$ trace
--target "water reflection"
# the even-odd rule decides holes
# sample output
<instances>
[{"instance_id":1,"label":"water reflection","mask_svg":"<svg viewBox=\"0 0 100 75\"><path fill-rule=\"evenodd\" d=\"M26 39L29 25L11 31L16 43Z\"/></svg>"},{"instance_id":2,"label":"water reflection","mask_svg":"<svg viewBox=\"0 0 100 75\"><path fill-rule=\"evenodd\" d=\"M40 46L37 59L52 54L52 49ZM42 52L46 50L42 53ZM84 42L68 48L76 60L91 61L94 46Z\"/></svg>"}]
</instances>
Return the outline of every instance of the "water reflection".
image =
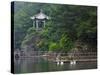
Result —
<instances>
[{"instance_id":1,"label":"water reflection","mask_svg":"<svg viewBox=\"0 0 100 75\"><path fill-rule=\"evenodd\" d=\"M45 60L41 57L35 57L33 58L24 58L15 60L14 69L16 74L17 73L26 73L39 72L43 72L54 71L58 71L71 70L86 69L92 69L97 67L97 63L95 62L77 62L77 64L71 65L70 62L67 62L62 65L57 65L57 63L48 61L49 60Z\"/></svg>"}]
</instances>

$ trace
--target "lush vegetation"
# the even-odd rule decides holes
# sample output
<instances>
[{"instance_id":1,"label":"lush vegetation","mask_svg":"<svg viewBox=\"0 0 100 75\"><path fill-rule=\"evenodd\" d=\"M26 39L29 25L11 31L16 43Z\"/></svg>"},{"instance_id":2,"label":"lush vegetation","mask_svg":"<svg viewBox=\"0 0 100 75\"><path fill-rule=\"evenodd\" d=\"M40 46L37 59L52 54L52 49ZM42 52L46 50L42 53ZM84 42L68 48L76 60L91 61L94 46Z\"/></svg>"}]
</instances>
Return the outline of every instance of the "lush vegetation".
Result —
<instances>
[{"instance_id":1,"label":"lush vegetation","mask_svg":"<svg viewBox=\"0 0 100 75\"><path fill-rule=\"evenodd\" d=\"M93 6L82 6L66 5L48 4L43 4L39 3L37 4L31 3L15 2L15 6L14 23L15 41L15 49L20 48L22 48L26 46L26 45L36 49L36 50L47 51L60 51L67 52L72 49L76 47L77 47L81 46L82 48L85 47L87 48L87 52L88 51L92 49L94 50L92 51L96 51L97 43L97 8ZM52 18L46 22L46 26L43 30L38 32L36 31L35 30L32 25L32 20L29 18L32 16L36 14L41 8L44 12L46 14Z\"/></svg>"}]
</instances>

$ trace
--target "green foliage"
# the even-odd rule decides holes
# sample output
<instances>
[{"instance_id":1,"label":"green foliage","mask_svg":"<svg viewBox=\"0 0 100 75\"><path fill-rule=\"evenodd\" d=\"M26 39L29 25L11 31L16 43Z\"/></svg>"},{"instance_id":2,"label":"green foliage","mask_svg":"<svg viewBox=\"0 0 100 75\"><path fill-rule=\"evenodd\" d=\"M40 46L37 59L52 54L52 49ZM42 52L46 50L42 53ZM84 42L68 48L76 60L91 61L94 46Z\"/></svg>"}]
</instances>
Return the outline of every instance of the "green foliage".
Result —
<instances>
[{"instance_id":1,"label":"green foliage","mask_svg":"<svg viewBox=\"0 0 100 75\"><path fill-rule=\"evenodd\" d=\"M73 46L73 43L70 39L66 34L63 34L59 42L60 44L61 49L65 51L66 52L70 50Z\"/></svg>"},{"instance_id":2,"label":"green foliage","mask_svg":"<svg viewBox=\"0 0 100 75\"><path fill-rule=\"evenodd\" d=\"M14 41L15 39L15 48L20 48L21 44L24 45L28 42L31 41L32 43L36 43L36 47L37 46L39 50L59 51L64 51L66 52L72 49L76 40L80 40L86 44L86 45L93 46L93 47L97 45L96 42L97 44L97 8L93 6L94 7L86 6L80 6L66 5L48 4L44 4L38 3L40 4L24 3L17 2L15 3L16 9L15 7L14 24L14 30L16 39L15 37ZM32 19L31 21L30 17L36 14L40 9L43 9L43 12L52 18L46 22L46 27L42 30L38 32L33 28ZM33 42L33 40L38 37L38 39L39 38L38 42ZM32 39L33 37L35 38L33 39Z\"/></svg>"},{"instance_id":3,"label":"green foliage","mask_svg":"<svg viewBox=\"0 0 100 75\"><path fill-rule=\"evenodd\" d=\"M36 32L35 28L31 27L27 30L27 34L34 33Z\"/></svg>"},{"instance_id":4,"label":"green foliage","mask_svg":"<svg viewBox=\"0 0 100 75\"><path fill-rule=\"evenodd\" d=\"M57 43L51 42L49 45L49 51L57 51L59 49L59 45Z\"/></svg>"}]
</instances>

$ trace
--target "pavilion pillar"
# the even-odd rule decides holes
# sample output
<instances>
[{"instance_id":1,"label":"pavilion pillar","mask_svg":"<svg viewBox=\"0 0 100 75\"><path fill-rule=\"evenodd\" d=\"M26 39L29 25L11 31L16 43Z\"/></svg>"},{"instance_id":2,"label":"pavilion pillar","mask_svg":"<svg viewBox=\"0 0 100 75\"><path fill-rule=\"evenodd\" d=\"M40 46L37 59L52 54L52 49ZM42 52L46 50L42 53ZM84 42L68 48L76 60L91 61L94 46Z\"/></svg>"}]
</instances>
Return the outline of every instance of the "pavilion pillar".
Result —
<instances>
[{"instance_id":1,"label":"pavilion pillar","mask_svg":"<svg viewBox=\"0 0 100 75\"><path fill-rule=\"evenodd\" d=\"M45 20L43 21L44 25L44 29L45 27Z\"/></svg>"},{"instance_id":2,"label":"pavilion pillar","mask_svg":"<svg viewBox=\"0 0 100 75\"><path fill-rule=\"evenodd\" d=\"M36 30L38 30L38 20L36 20Z\"/></svg>"},{"instance_id":3,"label":"pavilion pillar","mask_svg":"<svg viewBox=\"0 0 100 75\"><path fill-rule=\"evenodd\" d=\"M35 23L33 19L33 28L35 28Z\"/></svg>"}]
</instances>

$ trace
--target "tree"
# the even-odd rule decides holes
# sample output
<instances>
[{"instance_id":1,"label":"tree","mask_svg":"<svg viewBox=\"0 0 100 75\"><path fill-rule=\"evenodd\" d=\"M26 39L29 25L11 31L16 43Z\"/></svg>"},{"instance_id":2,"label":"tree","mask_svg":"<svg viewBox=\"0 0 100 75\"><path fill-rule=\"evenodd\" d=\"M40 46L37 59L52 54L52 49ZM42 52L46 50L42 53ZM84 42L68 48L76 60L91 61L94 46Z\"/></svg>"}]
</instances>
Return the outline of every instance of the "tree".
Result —
<instances>
[{"instance_id":1,"label":"tree","mask_svg":"<svg viewBox=\"0 0 100 75\"><path fill-rule=\"evenodd\" d=\"M62 51L66 52L72 49L73 48L76 41L79 40L88 46L88 47L95 48L95 52L96 51L97 41L97 8L93 6L92 7L88 6L83 6L65 5L51 4L47 4L35 3L37 4L29 3L22 3L16 2L16 6L14 18L15 19L14 22L15 41L15 46L16 48L20 48L20 46L24 43L28 41L32 41L30 43L35 43L35 42L33 42L34 39L30 39L36 36L40 37L39 38L39 40L37 43L36 41L36 46L37 46L39 50L43 50L50 51L48 50L57 51ZM36 32L32 25L32 19L31 21L30 17L36 14L40 9L43 9L43 12L47 14L47 15L51 17L52 18L48 21L47 21L45 26L46 26L42 31Z\"/></svg>"}]
</instances>

